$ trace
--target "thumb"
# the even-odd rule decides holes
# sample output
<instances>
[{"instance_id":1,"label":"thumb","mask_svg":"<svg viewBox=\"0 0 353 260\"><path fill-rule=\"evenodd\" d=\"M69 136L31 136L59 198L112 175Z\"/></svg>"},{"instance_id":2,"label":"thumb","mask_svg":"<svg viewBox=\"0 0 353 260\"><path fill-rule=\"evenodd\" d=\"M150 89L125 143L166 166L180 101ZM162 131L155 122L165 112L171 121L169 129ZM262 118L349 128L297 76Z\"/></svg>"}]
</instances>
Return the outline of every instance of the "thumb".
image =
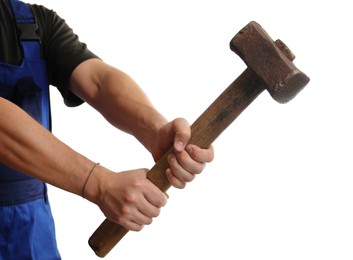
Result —
<instances>
[{"instance_id":1,"label":"thumb","mask_svg":"<svg viewBox=\"0 0 353 260\"><path fill-rule=\"evenodd\" d=\"M191 135L191 131L189 123L184 119L183 119L180 118L175 120L173 125L174 127L175 136L174 137L174 147L175 151L180 152L184 150L186 146L190 139Z\"/></svg>"}]
</instances>

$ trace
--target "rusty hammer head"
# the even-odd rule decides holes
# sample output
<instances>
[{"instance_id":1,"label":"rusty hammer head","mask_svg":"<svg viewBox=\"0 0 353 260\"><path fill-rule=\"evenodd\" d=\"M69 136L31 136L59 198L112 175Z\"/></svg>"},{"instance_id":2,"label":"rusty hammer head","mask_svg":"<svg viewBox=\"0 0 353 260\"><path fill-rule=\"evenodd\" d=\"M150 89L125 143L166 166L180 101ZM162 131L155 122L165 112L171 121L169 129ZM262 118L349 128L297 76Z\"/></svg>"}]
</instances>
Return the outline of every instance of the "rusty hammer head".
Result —
<instances>
[{"instance_id":1,"label":"rusty hammer head","mask_svg":"<svg viewBox=\"0 0 353 260\"><path fill-rule=\"evenodd\" d=\"M281 103L286 103L296 96L310 80L304 73L297 69L291 60L293 60L294 56L291 58L286 55L263 29L258 23L252 21L247 25L238 33L233 38L230 43L231 50L241 57L248 67L250 69L255 73L275 100Z\"/></svg>"}]
</instances>

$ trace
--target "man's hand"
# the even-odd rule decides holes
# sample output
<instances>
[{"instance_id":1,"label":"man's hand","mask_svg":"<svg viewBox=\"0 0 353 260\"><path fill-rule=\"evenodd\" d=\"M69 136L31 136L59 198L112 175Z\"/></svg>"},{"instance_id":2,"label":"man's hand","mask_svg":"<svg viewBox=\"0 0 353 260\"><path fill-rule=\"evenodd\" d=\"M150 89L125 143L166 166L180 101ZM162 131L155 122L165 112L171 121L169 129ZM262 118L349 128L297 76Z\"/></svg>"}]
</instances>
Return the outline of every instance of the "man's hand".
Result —
<instances>
[{"instance_id":1,"label":"man's hand","mask_svg":"<svg viewBox=\"0 0 353 260\"><path fill-rule=\"evenodd\" d=\"M191 182L195 177L195 175L201 173L205 167L205 164L212 161L214 157L213 147L211 146L207 149L202 149L196 145L188 144L191 136L191 131L190 126L186 120L181 118L179 118L172 121L160 128L158 137L154 147L152 150L152 156L156 162L172 144L176 154L169 154L168 159L169 167L166 172L167 177L172 186L181 189L185 187L187 182Z\"/></svg>"},{"instance_id":2,"label":"man's hand","mask_svg":"<svg viewBox=\"0 0 353 260\"><path fill-rule=\"evenodd\" d=\"M134 170L117 173L108 170L98 165L95 170L99 172L93 173L87 184L87 198L98 205L106 217L130 230L136 231L140 231L144 226L152 223L153 218L159 216L161 207L165 206L167 199L166 195L151 182L146 177L147 169L142 169Z\"/></svg>"}]
</instances>

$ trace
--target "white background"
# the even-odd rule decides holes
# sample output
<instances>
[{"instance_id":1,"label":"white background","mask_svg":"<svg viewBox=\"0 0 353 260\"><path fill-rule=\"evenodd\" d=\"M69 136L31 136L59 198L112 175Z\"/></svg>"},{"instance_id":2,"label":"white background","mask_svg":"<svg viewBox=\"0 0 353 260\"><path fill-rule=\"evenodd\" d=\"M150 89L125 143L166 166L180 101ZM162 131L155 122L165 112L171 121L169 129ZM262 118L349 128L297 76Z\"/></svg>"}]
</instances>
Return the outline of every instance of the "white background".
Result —
<instances>
[{"instance_id":1,"label":"white background","mask_svg":"<svg viewBox=\"0 0 353 260\"><path fill-rule=\"evenodd\" d=\"M191 124L223 90L246 68L244 62L229 49L229 41L248 22L255 20L275 39L282 39L297 56L295 64L312 79L309 84L291 103L279 105L266 93L261 94L215 142L215 159L195 181L182 190L169 189L169 203L154 223L138 233L129 232L105 259L240 259L302 259L353 259L353 224L352 107L352 15L349 1L266 1L186 0L172 1L152 0L148 1L136 0L125 1L39 0L33 2L46 5L64 18L90 49L108 63L129 73L147 93L155 105L167 118L185 117ZM56 90L52 88L53 133L66 143L89 158L117 171L153 166L153 159L133 138L114 129L97 113L85 104L77 108L66 108ZM50 187L52 208L56 223L58 243L63 259L98 259L88 245L87 240L105 217L96 206L75 195Z\"/></svg>"}]
</instances>

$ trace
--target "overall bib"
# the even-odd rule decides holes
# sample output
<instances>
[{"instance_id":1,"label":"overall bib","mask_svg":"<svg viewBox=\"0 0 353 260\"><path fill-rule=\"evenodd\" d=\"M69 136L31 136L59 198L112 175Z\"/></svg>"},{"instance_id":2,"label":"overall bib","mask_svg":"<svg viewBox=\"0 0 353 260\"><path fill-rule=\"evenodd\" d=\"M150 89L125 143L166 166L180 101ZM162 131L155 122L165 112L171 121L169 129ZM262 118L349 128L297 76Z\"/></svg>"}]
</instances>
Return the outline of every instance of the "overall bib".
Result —
<instances>
[{"instance_id":1,"label":"overall bib","mask_svg":"<svg viewBox=\"0 0 353 260\"><path fill-rule=\"evenodd\" d=\"M61 259L56 244L54 224L47 196L46 184L40 181L25 175L0 163L0 260L12 260L33 259L40 260ZM46 65L40 56L40 40L36 32L37 24L29 6L17 0L8 0L16 20L23 52L23 60L21 65L17 66L0 62L0 96L12 102L24 110L47 129L51 131L50 118L49 89L47 77Z\"/></svg>"}]
</instances>

